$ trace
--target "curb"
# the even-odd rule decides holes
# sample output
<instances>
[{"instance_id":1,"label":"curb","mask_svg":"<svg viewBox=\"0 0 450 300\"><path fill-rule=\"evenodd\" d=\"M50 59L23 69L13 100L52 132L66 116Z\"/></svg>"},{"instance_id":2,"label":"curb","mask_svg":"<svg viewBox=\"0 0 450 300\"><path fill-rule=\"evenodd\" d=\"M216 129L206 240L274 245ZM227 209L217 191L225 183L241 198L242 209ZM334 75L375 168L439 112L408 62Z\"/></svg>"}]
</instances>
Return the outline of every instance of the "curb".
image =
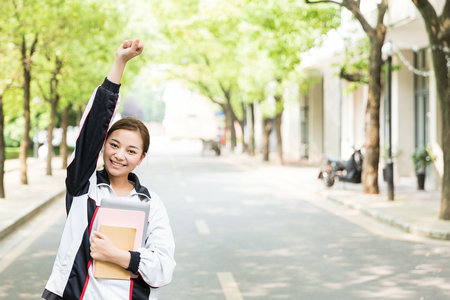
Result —
<instances>
[{"instance_id":1,"label":"curb","mask_svg":"<svg viewBox=\"0 0 450 300\"><path fill-rule=\"evenodd\" d=\"M0 231L0 241L17 229L22 225L28 221L37 214L56 200L65 194L65 189L63 189L42 202L35 207L30 210L25 212L22 216L20 216L14 221L9 225L4 228Z\"/></svg>"},{"instance_id":2,"label":"curb","mask_svg":"<svg viewBox=\"0 0 450 300\"><path fill-rule=\"evenodd\" d=\"M430 238L434 239L445 240L450 240L450 232L448 231L435 230L428 228L415 225L401 220L386 214L382 214L377 211L355 203L334 197L328 194L323 194L319 192L315 192L319 195L337 203L341 205L358 211L383 223L391 226L403 231L417 236Z\"/></svg>"},{"instance_id":3,"label":"curb","mask_svg":"<svg viewBox=\"0 0 450 300\"><path fill-rule=\"evenodd\" d=\"M325 193L318 191L312 192L324 198L332 201L342 206L352 209L356 210L367 216L372 218L377 221L395 228L407 233L417 236L439 240L450 241L450 231L446 230L442 230L434 229L416 225L412 223L406 222L402 220L387 214L381 213L378 211L356 203ZM232 159L230 161L230 156L223 156L228 162L236 164L236 161ZM256 161L251 161L252 166ZM270 165L270 161L266 164Z\"/></svg>"}]
</instances>

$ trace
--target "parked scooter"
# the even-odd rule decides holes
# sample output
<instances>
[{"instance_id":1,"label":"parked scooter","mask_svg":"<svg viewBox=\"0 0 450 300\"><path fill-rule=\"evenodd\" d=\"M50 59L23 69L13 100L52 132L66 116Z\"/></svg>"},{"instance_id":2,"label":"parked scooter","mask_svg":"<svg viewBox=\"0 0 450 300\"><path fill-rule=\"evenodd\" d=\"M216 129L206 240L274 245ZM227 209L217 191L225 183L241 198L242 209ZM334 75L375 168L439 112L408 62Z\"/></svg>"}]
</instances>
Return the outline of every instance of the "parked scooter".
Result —
<instances>
[{"instance_id":1,"label":"parked scooter","mask_svg":"<svg viewBox=\"0 0 450 300\"><path fill-rule=\"evenodd\" d=\"M220 156L221 152L221 144L219 140L206 139L202 139L201 138L203 147L202 148L202 155L203 155L208 151L212 151L217 155L215 156Z\"/></svg>"},{"instance_id":2,"label":"parked scooter","mask_svg":"<svg viewBox=\"0 0 450 300\"><path fill-rule=\"evenodd\" d=\"M318 178L323 180L325 185L329 187L333 186L336 180L344 182L361 183L361 177L363 158L362 154L360 149L355 149L349 160L344 160L334 159L330 157L326 157L326 161L324 165L320 171Z\"/></svg>"}]
</instances>

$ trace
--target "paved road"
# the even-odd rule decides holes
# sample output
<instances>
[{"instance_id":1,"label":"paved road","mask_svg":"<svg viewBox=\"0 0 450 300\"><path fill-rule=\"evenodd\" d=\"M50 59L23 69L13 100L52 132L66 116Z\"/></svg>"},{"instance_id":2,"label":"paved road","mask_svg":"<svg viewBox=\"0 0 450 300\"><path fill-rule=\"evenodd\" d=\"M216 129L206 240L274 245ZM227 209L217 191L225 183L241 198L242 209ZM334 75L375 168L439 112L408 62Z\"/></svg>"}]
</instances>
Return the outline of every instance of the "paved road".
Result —
<instances>
[{"instance_id":1,"label":"paved road","mask_svg":"<svg viewBox=\"0 0 450 300\"><path fill-rule=\"evenodd\" d=\"M161 290L159 299L225 299L229 300L250 299L450 299L450 243L425 240L408 240L410 237L321 199L308 192L308 186L297 185L298 180L276 172L269 166L262 167L240 166L232 161L210 155L203 157L191 154L179 155L151 155L138 172L146 184L160 195L167 207L175 236L177 266L173 282ZM0 244L0 271L6 266L0 274L0 299L37 299L49 274L64 220L63 203L58 203L29 225L31 230L25 228ZM24 251L15 259L4 258L8 247L18 251L18 247ZM19 245L31 237L36 238L23 247Z\"/></svg>"}]
</instances>

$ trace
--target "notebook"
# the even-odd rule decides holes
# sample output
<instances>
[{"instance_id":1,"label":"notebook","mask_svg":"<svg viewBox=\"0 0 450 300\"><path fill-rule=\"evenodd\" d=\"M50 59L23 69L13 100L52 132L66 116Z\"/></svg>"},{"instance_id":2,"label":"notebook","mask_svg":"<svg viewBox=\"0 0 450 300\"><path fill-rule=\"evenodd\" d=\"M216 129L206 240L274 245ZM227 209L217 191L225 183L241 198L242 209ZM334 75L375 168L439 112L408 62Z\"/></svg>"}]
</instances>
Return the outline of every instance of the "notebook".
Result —
<instances>
[{"instance_id":1,"label":"notebook","mask_svg":"<svg viewBox=\"0 0 450 300\"><path fill-rule=\"evenodd\" d=\"M97 230L106 234L118 248L128 251L137 249L144 246L147 232L147 225L150 206L149 202L140 202L121 199L109 198L102 200L101 205L97 214ZM94 276L99 278L120 279L130 279L130 273L124 269L117 265L94 261Z\"/></svg>"},{"instance_id":2,"label":"notebook","mask_svg":"<svg viewBox=\"0 0 450 300\"><path fill-rule=\"evenodd\" d=\"M117 248L127 251L133 250L136 234L136 229L129 227L117 227L113 226L101 225L99 231L107 236ZM109 262L99 261L94 261L94 276L98 278L117 279L130 280L130 272L126 270L118 265Z\"/></svg>"}]
</instances>

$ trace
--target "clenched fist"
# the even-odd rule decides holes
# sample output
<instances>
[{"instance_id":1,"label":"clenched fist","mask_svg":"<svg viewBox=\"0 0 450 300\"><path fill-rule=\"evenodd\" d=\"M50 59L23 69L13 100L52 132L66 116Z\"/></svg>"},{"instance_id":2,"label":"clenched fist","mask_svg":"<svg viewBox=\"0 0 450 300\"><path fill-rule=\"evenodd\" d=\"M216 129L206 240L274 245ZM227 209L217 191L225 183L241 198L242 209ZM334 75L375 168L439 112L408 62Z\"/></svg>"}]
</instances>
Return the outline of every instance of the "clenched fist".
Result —
<instances>
[{"instance_id":1,"label":"clenched fist","mask_svg":"<svg viewBox=\"0 0 450 300\"><path fill-rule=\"evenodd\" d=\"M126 62L133 58L134 57L139 55L142 53L144 46L138 39L134 40L125 40L118 49L116 53L116 57Z\"/></svg>"}]
</instances>

